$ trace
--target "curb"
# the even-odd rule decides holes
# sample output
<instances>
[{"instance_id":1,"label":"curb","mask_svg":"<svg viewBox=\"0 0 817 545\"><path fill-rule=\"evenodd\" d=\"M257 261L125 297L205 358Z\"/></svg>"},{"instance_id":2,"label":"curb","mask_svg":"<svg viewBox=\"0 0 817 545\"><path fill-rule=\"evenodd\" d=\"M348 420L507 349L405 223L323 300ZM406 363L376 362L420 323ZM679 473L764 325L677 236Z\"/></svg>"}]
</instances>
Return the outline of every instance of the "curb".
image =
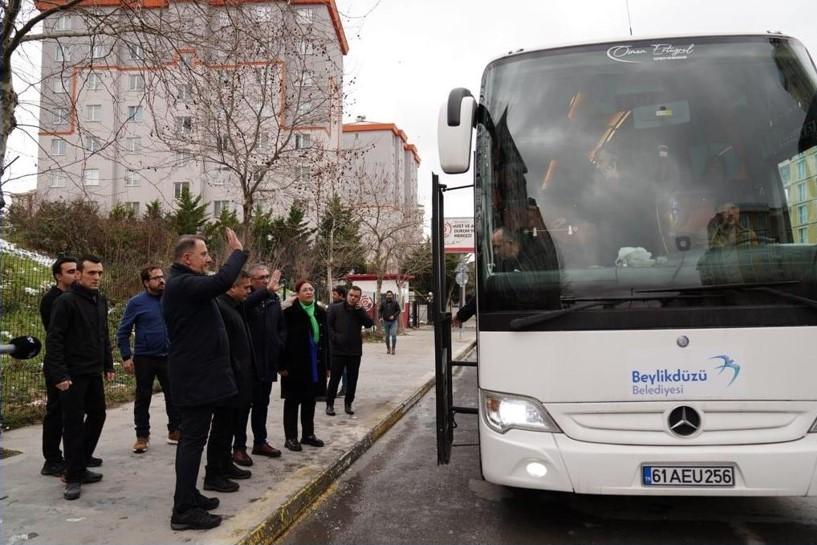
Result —
<instances>
[{"instance_id":1,"label":"curb","mask_svg":"<svg viewBox=\"0 0 817 545\"><path fill-rule=\"evenodd\" d=\"M330 466L277 509L264 521L237 541L237 545L266 545L273 542L284 534L304 512L359 458L384 434L398 422L434 385L436 379L432 378L394 409L359 441ZM472 341L455 355L454 359L461 357L475 346L476 341Z\"/></svg>"}]
</instances>

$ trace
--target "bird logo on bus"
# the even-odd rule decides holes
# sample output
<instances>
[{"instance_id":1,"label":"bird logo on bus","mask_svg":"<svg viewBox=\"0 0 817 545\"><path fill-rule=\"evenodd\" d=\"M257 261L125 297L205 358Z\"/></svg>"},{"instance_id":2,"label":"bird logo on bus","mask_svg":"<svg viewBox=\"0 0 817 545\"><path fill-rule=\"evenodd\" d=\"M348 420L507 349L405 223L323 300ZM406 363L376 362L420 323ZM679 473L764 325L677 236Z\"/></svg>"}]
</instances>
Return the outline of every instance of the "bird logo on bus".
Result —
<instances>
[{"instance_id":1,"label":"bird logo on bus","mask_svg":"<svg viewBox=\"0 0 817 545\"><path fill-rule=\"evenodd\" d=\"M741 366L735 360L730 357L726 355L717 355L719 356L714 356L708 359L720 359L723 363L720 365L715 367L715 369L719 370L719 375L723 373L727 369L733 372L730 382L726 385L729 386L737 379L739 375L741 370Z\"/></svg>"}]
</instances>

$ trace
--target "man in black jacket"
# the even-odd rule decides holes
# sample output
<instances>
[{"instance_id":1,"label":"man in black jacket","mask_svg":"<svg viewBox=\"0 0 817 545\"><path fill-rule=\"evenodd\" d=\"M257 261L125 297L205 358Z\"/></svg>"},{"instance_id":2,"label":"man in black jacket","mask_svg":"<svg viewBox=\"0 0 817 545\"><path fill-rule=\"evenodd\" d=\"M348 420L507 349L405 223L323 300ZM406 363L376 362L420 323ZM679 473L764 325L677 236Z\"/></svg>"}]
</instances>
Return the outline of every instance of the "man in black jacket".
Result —
<instances>
[{"instance_id":1,"label":"man in black jacket","mask_svg":"<svg viewBox=\"0 0 817 545\"><path fill-rule=\"evenodd\" d=\"M381 303L379 310L379 315L383 323L385 340L387 348L387 353L394 355L396 350L396 346L398 322L401 312L400 305L395 301L393 292L389 290L385 293L385 298Z\"/></svg>"},{"instance_id":2,"label":"man in black jacket","mask_svg":"<svg viewBox=\"0 0 817 545\"><path fill-rule=\"evenodd\" d=\"M236 379L230 362L229 341L215 298L224 293L233 285L247 259L241 243L229 227L226 231L228 246L233 252L217 274L210 276L205 274L212 262L204 238L194 235L181 236L174 250L174 259L163 297L163 312L170 342L168 367L172 396L181 411L181 424L182 436L176 454L176 485L171 525L174 530L214 528L221 523L221 517L205 512L218 506L218 498L205 498L196 488L200 462L214 410L219 402L223 402L237 394Z\"/></svg>"},{"instance_id":3,"label":"man in black jacket","mask_svg":"<svg viewBox=\"0 0 817 545\"><path fill-rule=\"evenodd\" d=\"M281 275L279 269L270 273L267 267L257 263L249 271L252 293L244 304L254 352L254 367L251 402L251 417L249 407L241 414L237 424L233 449L233 461L239 465L250 466L253 462L246 452L247 424L250 420L253 436L252 454L270 457L280 457L282 452L267 443L267 419L272 385L277 379L278 362L286 337L286 330L282 314L280 301L277 292Z\"/></svg>"},{"instance_id":4,"label":"man in black jacket","mask_svg":"<svg viewBox=\"0 0 817 545\"><path fill-rule=\"evenodd\" d=\"M59 446L62 439L62 412L60 402L60 392L55 386L46 380L46 409L43 421L42 450L45 462L41 470L41 475L61 476L65 468L65 463ZM57 259L52 266L52 274L56 283L42 298L39 309L44 329L48 330L53 303L61 295L78 279L77 262L76 257L64 256Z\"/></svg>"},{"instance_id":5,"label":"man in black jacket","mask_svg":"<svg viewBox=\"0 0 817 545\"><path fill-rule=\"evenodd\" d=\"M329 308L327 319L330 339L331 369L331 375L327 395L326 415L335 416L334 403L339 382L345 369L347 373L347 380L345 400L345 412L350 415L355 414L351 406L354 401L362 353L362 344L361 331L362 327L370 328L375 324L359 304L362 292L358 286L352 286L347 293L345 302L333 304Z\"/></svg>"},{"instance_id":6,"label":"man in black jacket","mask_svg":"<svg viewBox=\"0 0 817 545\"><path fill-rule=\"evenodd\" d=\"M46 353L44 368L48 383L59 389L63 418L63 436L66 462L64 498L68 500L79 499L82 484L98 482L103 475L87 470L87 462L97 445L106 416L103 372L109 381L114 379L113 362L107 320L107 300L98 292L104 266L98 257L88 255L80 258L78 263L79 279L68 291L54 301L46 339Z\"/></svg>"}]
</instances>

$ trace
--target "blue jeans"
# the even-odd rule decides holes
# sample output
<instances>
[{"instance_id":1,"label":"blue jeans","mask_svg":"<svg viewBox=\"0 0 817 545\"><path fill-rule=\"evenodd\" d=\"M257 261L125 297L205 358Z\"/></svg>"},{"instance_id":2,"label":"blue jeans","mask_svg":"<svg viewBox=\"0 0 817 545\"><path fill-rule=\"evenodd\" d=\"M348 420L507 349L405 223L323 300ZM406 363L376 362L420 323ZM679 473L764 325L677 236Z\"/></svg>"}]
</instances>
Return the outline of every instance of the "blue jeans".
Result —
<instances>
[{"instance_id":1,"label":"blue jeans","mask_svg":"<svg viewBox=\"0 0 817 545\"><path fill-rule=\"evenodd\" d=\"M387 348L394 349L396 345L397 329L397 320L388 321L387 319L383 321L384 328L384 332L385 340Z\"/></svg>"}]
</instances>

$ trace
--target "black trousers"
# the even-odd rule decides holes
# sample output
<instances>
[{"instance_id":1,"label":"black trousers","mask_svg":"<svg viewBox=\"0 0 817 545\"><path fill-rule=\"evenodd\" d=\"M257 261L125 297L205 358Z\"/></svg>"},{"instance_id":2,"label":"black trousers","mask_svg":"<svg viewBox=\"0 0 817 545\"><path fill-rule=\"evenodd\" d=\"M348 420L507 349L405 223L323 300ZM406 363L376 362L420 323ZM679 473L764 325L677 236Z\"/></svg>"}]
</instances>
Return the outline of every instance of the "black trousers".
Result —
<instances>
[{"instance_id":1,"label":"black trousers","mask_svg":"<svg viewBox=\"0 0 817 545\"><path fill-rule=\"evenodd\" d=\"M63 437L66 465L65 482L80 482L87 468L87 461L94 451L99 440L104 424L106 416L106 411L104 387L102 374L71 377L72 384L67 390L60 392L60 403L62 408L63 424Z\"/></svg>"},{"instance_id":2,"label":"black trousers","mask_svg":"<svg viewBox=\"0 0 817 545\"><path fill-rule=\"evenodd\" d=\"M346 391L344 403L350 405L354 402L361 361L361 356L347 356L333 355L331 359L331 373L327 395L327 404L333 404L337 394L338 385L344 373L347 373L345 385Z\"/></svg>"},{"instance_id":3,"label":"black trousers","mask_svg":"<svg viewBox=\"0 0 817 545\"><path fill-rule=\"evenodd\" d=\"M180 413L172 401L167 369L167 357L133 356L136 391L134 406L134 417L136 437L150 437L150 418L149 409L152 397L154 379L158 379L164 394L166 412L168 417L168 432L179 430Z\"/></svg>"},{"instance_id":4,"label":"black trousers","mask_svg":"<svg viewBox=\"0 0 817 545\"><path fill-rule=\"evenodd\" d=\"M175 461L176 481L174 497L174 512L182 513L194 507L196 495L196 485L203 449L207 440L215 407L210 405L191 407L182 407L180 425L181 439L177 447Z\"/></svg>"},{"instance_id":5,"label":"black trousers","mask_svg":"<svg viewBox=\"0 0 817 545\"><path fill-rule=\"evenodd\" d=\"M46 384L46 409L43 421L42 448L43 456L47 463L58 463L63 461L63 454L59 447L62 440L62 433L63 425L60 390L53 385Z\"/></svg>"},{"instance_id":6,"label":"black trousers","mask_svg":"<svg viewBox=\"0 0 817 545\"><path fill-rule=\"evenodd\" d=\"M266 443L268 437L266 424L268 415L268 407L270 400L272 386L273 382L261 381L256 379L253 383L252 400L251 408L247 408L239 411L238 418L236 423L234 449L246 449L247 443L247 436L246 429L249 421L251 424L254 445L258 445Z\"/></svg>"},{"instance_id":7,"label":"black trousers","mask_svg":"<svg viewBox=\"0 0 817 545\"><path fill-rule=\"evenodd\" d=\"M207 447L207 457L205 479L225 474L227 463L232 463L232 459L230 447L232 442L240 409L232 407L216 407L214 411Z\"/></svg>"},{"instance_id":8,"label":"black trousers","mask_svg":"<svg viewBox=\"0 0 817 545\"><path fill-rule=\"evenodd\" d=\"M284 400L283 414L285 437L288 440L298 440L298 413L300 407L300 415L302 431L302 437L314 435L314 417L316 402L315 398L295 399L288 398Z\"/></svg>"}]
</instances>

